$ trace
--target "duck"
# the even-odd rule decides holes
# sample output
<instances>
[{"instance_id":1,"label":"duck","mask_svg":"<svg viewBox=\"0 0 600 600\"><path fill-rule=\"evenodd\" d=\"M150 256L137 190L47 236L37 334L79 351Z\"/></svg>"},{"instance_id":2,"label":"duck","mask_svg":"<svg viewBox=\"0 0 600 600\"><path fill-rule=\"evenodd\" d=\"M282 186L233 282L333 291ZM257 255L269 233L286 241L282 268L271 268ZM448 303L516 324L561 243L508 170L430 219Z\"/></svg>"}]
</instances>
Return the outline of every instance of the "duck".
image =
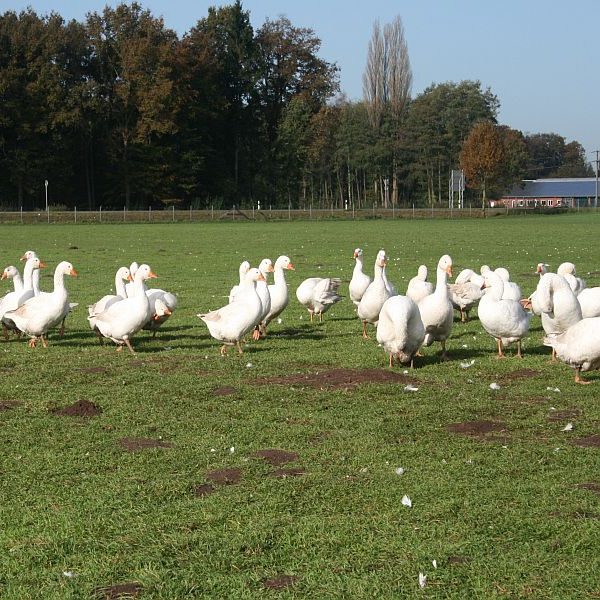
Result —
<instances>
[{"instance_id":1,"label":"duck","mask_svg":"<svg viewBox=\"0 0 600 600\"><path fill-rule=\"evenodd\" d=\"M258 270L263 274L263 279L256 282L256 290L262 305L261 317L253 333L253 339L257 340L264 336L264 331L263 322L271 309L271 301L268 284L268 274L274 271L272 260L268 258L264 258L259 264Z\"/></svg>"},{"instance_id":2,"label":"duck","mask_svg":"<svg viewBox=\"0 0 600 600\"><path fill-rule=\"evenodd\" d=\"M452 276L452 258L446 254L439 259L436 271L436 286L434 292L420 301L418 306L425 330L424 346L429 346L435 341L439 341L442 349L441 360L447 360L446 341L450 335L453 323L453 309L447 284L447 279Z\"/></svg>"},{"instance_id":3,"label":"duck","mask_svg":"<svg viewBox=\"0 0 600 600\"><path fill-rule=\"evenodd\" d=\"M54 289L51 293L43 292L30 298L14 310L7 312L4 316L11 319L20 330L31 338L27 344L32 348L36 347L37 342L41 340L43 347L48 348L47 334L48 330L62 322L70 309L68 292L64 283L64 275L77 276L77 272L69 261L62 261L57 266L54 273ZM40 268L39 259L33 258L33 271Z\"/></svg>"},{"instance_id":4,"label":"duck","mask_svg":"<svg viewBox=\"0 0 600 600\"><path fill-rule=\"evenodd\" d=\"M389 356L389 366L392 367L394 359L403 364L410 364L411 368L414 367L414 357L423 343L425 336L425 328L417 304L408 296L397 295L387 299L381 309L377 326L376 339L383 347Z\"/></svg>"},{"instance_id":5,"label":"duck","mask_svg":"<svg viewBox=\"0 0 600 600\"><path fill-rule=\"evenodd\" d=\"M329 310L334 305L342 299L338 292L341 284L341 279L337 278L325 278L313 277L303 280L296 290L296 296L298 300L308 311L310 315L310 321L313 322L314 315L319 315L319 322L323 321L323 314Z\"/></svg>"},{"instance_id":6,"label":"duck","mask_svg":"<svg viewBox=\"0 0 600 600\"><path fill-rule=\"evenodd\" d=\"M132 337L152 318L152 308L148 297L145 292L145 281L157 277L148 264L142 264L136 270L134 277L132 295L122 300L113 303L100 313L88 318L95 320L95 325L102 336L110 339L117 344L117 351L121 351L125 345L133 355L135 354L131 342Z\"/></svg>"},{"instance_id":7,"label":"duck","mask_svg":"<svg viewBox=\"0 0 600 600\"><path fill-rule=\"evenodd\" d=\"M586 372L600 368L600 316L582 319L560 334L552 336L546 336L543 341L544 345L552 347L557 357L575 370L574 382L580 384L590 384L589 380L581 379L581 371Z\"/></svg>"},{"instance_id":8,"label":"duck","mask_svg":"<svg viewBox=\"0 0 600 600\"><path fill-rule=\"evenodd\" d=\"M455 279L455 283L449 283L448 287L450 294L450 299L454 308L460 311L461 322L466 323L469 317L469 311L477 305L483 295L482 285L484 280L482 276L476 273L471 269L463 269Z\"/></svg>"},{"instance_id":9,"label":"duck","mask_svg":"<svg viewBox=\"0 0 600 600\"><path fill-rule=\"evenodd\" d=\"M285 255L281 255L276 260L274 266L274 283L268 286L271 303L270 311L263 321L263 327L266 335L266 329L270 322L281 314L287 306L289 302L289 298L288 287L285 278L285 270L295 270L295 269L289 257Z\"/></svg>"},{"instance_id":10,"label":"duck","mask_svg":"<svg viewBox=\"0 0 600 600\"><path fill-rule=\"evenodd\" d=\"M230 291L229 296L229 303L233 302L238 291L240 286L243 282L246 274L250 268L250 264L246 259L239 265L239 283L233 286Z\"/></svg>"},{"instance_id":11,"label":"duck","mask_svg":"<svg viewBox=\"0 0 600 600\"><path fill-rule=\"evenodd\" d=\"M363 272L363 250L360 248L356 248L353 253L353 257L355 261L355 265L353 270L353 274L349 286L349 294L352 301L357 307L361 299L372 280L370 276Z\"/></svg>"},{"instance_id":12,"label":"duck","mask_svg":"<svg viewBox=\"0 0 600 600\"><path fill-rule=\"evenodd\" d=\"M254 329L261 319L262 311L262 303L256 289L257 281L264 281L264 276L258 268L251 268L246 274L234 301L216 310L205 313L201 313L197 315L207 326L210 334L213 338L223 343L220 349L220 354L225 356L230 346L237 346L239 355L244 354L240 342L246 334Z\"/></svg>"},{"instance_id":13,"label":"duck","mask_svg":"<svg viewBox=\"0 0 600 600\"><path fill-rule=\"evenodd\" d=\"M498 348L498 358L505 358L504 347L513 342L517 342L517 357L522 358L521 340L528 332L532 313L527 312L519 301L503 298L504 288L504 281L499 275L492 271L488 271L484 277L484 285L485 293L478 305L478 316L483 327L490 335L496 339Z\"/></svg>"},{"instance_id":14,"label":"duck","mask_svg":"<svg viewBox=\"0 0 600 600\"><path fill-rule=\"evenodd\" d=\"M379 314L383 305L392 295L390 290L386 282L385 272L388 262L388 258L384 250L380 250L377 255L374 267L374 276L373 280L363 295L357 309L357 314L362 322L362 333L363 339L369 339L366 328L367 322L376 326L379 318Z\"/></svg>"},{"instance_id":15,"label":"duck","mask_svg":"<svg viewBox=\"0 0 600 600\"><path fill-rule=\"evenodd\" d=\"M106 295L93 304L88 306L89 326L94 330L96 329L95 320L95 316L102 313L105 310L111 305L128 297L125 286L125 281L133 281L129 268L122 266L117 271L115 277L115 294Z\"/></svg>"},{"instance_id":16,"label":"duck","mask_svg":"<svg viewBox=\"0 0 600 600\"><path fill-rule=\"evenodd\" d=\"M434 286L432 282L427 281L428 273L428 269L426 265L420 265L418 268L417 275L410 280L406 292L406 296L411 299L417 304L426 296L432 294L434 290Z\"/></svg>"}]
</instances>

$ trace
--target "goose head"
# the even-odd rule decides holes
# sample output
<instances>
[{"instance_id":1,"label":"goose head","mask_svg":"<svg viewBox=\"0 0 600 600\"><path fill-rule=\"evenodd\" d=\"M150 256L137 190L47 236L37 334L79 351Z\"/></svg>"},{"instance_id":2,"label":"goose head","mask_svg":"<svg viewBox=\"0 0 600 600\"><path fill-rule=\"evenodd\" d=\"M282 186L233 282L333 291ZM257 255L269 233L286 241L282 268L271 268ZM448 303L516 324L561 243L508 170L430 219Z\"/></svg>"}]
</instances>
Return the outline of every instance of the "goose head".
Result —
<instances>
[{"instance_id":1,"label":"goose head","mask_svg":"<svg viewBox=\"0 0 600 600\"><path fill-rule=\"evenodd\" d=\"M427 281L428 271L427 266L425 265L420 265L418 269L417 278L422 281Z\"/></svg>"},{"instance_id":2,"label":"goose head","mask_svg":"<svg viewBox=\"0 0 600 600\"><path fill-rule=\"evenodd\" d=\"M159 298L155 300L155 314L153 317L154 320L158 320L162 317L169 316L173 313L167 305L162 299Z\"/></svg>"},{"instance_id":3,"label":"goose head","mask_svg":"<svg viewBox=\"0 0 600 600\"><path fill-rule=\"evenodd\" d=\"M136 271L134 277L135 281L141 280L145 280L158 277L151 269L149 265L143 263ZM131 272L131 267L130 270Z\"/></svg>"},{"instance_id":4,"label":"goose head","mask_svg":"<svg viewBox=\"0 0 600 600\"><path fill-rule=\"evenodd\" d=\"M538 263L536 267L536 273L541 275L542 276L548 272L548 267L550 266L546 263Z\"/></svg>"},{"instance_id":5,"label":"goose head","mask_svg":"<svg viewBox=\"0 0 600 600\"><path fill-rule=\"evenodd\" d=\"M242 276L246 274L250 268L250 264L249 261L245 260L240 264L239 271L240 276Z\"/></svg>"},{"instance_id":6,"label":"goose head","mask_svg":"<svg viewBox=\"0 0 600 600\"><path fill-rule=\"evenodd\" d=\"M77 276L78 274L71 263L67 261L63 261L58 264L56 268L55 273L59 273L65 275L73 276Z\"/></svg>"},{"instance_id":7,"label":"goose head","mask_svg":"<svg viewBox=\"0 0 600 600\"><path fill-rule=\"evenodd\" d=\"M289 257L282 255L283 256L279 256L275 263L275 268L279 267L283 269L294 270L296 270L295 269Z\"/></svg>"},{"instance_id":8,"label":"goose head","mask_svg":"<svg viewBox=\"0 0 600 600\"><path fill-rule=\"evenodd\" d=\"M116 274L117 277L125 281L133 281L133 276L132 276L129 268L123 266L119 268Z\"/></svg>"},{"instance_id":9,"label":"goose head","mask_svg":"<svg viewBox=\"0 0 600 600\"><path fill-rule=\"evenodd\" d=\"M388 262L388 258L384 250L383 249L378 252L376 259L376 265L383 268L383 267L387 266Z\"/></svg>"},{"instance_id":10,"label":"goose head","mask_svg":"<svg viewBox=\"0 0 600 600\"><path fill-rule=\"evenodd\" d=\"M265 275L261 272L259 268L251 268L248 272L245 277L245 281L248 282L266 281Z\"/></svg>"},{"instance_id":11,"label":"goose head","mask_svg":"<svg viewBox=\"0 0 600 600\"><path fill-rule=\"evenodd\" d=\"M495 272L490 270L483 275L484 278L484 282L481 289L484 289L486 294L489 294L493 297L499 300L502 296L504 291L504 283L500 276Z\"/></svg>"},{"instance_id":12,"label":"goose head","mask_svg":"<svg viewBox=\"0 0 600 600\"><path fill-rule=\"evenodd\" d=\"M491 268L487 265L485 264L480 267L480 273L483 277L487 272L491 271Z\"/></svg>"},{"instance_id":13,"label":"goose head","mask_svg":"<svg viewBox=\"0 0 600 600\"><path fill-rule=\"evenodd\" d=\"M510 276L508 270L503 267L499 267L495 269L495 273L505 282L507 282L510 280Z\"/></svg>"},{"instance_id":14,"label":"goose head","mask_svg":"<svg viewBox=\"0 0 600 600\"><path fill-rule=\"evenodd\" d=\"M138 263L135 261L133 262L132 262L129 268L130 272L132 277L135 277L135 275L139 267Z\"/></svg>"},{"instance_id":15,"label":"goose head","mask_svg":"<svg viewBox=\"0 0 600 600\"><path fill-rule=\"evenodd\" d=\"M354 259L363 257L363 251L361 248L357 248L354 250L353 257Z\"/></svg>"},{"instance_id":16,"label":"goose head","mask_svg":"<svg viewBox=\"0 0 600 600\"><path fill-rule=\"evenodd\" d=\"M263 276L274 271L274 268L271 259L267 258L264 258L260 263L258 268L263 275ZM265 279L266 281L266 276Z\"/></svg>"},{"instance_id":17,"label":"goose head","mask_svg":"<svg viewBox=\"0 0 600 600\"><path fill-rule=\"evenodd\" d=\"M11 265L6 267L3 271L1 276L0 279L4 280L5 279L12 279L18 274L18 270L13 266Z\"/></svg>"},{"instance_id":18,"label":"goose head","mask_svg":"<svg viewBox=\"0 0 600 600\"><path fill-rule=\"evenodd\" d=\"M28 250L20 257L20 261L26 261L32 258L36 258L37 256L38 255L34 252L36 251Z\"/></svg>"},{"instance_id":19,"label":"goose head","mask_svg":"<svg viewBox=\"0 0 600 600\"><path fill-rule=\"evenodd\" d=\"M443 255L440 259L438 263L438 269L446 273L450 277L452 277L452 258L448 255Z\"/></svg>"},{"instance_id":20,"label":"goose head","mask_svg":"<svg viewBox=\"0 0 600 600\"><path fill-rule=\"evenodd\" d=\"M576 276L576 269L574 263L570 262L565 262L560 265L559 266L557 270L557 274L562 275L568 274Z\"/></svg>"}]
</instances>

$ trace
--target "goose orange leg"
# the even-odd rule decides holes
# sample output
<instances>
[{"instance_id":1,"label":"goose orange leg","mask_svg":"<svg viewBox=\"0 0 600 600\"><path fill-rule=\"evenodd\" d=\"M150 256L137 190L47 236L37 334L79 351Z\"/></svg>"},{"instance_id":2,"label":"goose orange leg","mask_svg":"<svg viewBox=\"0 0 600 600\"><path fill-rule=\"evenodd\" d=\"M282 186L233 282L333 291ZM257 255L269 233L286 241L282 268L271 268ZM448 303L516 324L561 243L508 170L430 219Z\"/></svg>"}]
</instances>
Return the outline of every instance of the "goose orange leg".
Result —
<instances>
[{"instance_id":1,"label":"goose orange leg","mask_svg":"<svg viewBox=\"0 0 600 600\"><path fill-rule=\"evenodd\" d=\"M581 378L581 367L577 367L575 371L575 377L574 381L579 384L588 385L586 384L591 384L591 381L586 380Z\"/></svg>"}]
</instances>

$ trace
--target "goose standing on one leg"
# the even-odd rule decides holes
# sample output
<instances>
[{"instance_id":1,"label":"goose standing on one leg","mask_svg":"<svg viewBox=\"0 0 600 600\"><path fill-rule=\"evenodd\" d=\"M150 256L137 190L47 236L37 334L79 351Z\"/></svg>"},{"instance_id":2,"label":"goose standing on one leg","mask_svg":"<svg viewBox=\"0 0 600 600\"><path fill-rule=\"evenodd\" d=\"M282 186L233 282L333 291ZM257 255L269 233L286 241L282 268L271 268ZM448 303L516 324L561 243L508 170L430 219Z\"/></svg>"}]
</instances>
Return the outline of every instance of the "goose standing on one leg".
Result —
<instances>
[{"instance_id":1,"label":"goose standing on one leg","mask_svg":"<svg viewBox=\"0 0 600 600\"><path fill-rule=\"evenodd\" d=\"M441 344L442 352L441 356L442 360L447 360L446 341L450 335L453 323L453 309L447 284L448 277L452 275L452 258L448 255L443 255L438 262L436 273L436 288L432 294L422 299L418 306L425 329L424 345L428 346L438 340Z\"/></svg>"}]
</instances>

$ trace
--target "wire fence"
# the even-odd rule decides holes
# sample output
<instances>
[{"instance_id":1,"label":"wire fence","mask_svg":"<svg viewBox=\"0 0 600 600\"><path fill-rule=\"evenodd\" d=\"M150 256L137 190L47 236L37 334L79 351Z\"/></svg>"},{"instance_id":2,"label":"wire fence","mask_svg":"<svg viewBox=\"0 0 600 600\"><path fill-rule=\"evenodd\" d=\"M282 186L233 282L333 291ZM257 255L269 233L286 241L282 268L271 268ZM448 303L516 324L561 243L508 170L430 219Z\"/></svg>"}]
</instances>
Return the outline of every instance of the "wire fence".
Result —
<instances>
[{"instance_id":1,"label":"wire fence","mask_svg":"<svg viewBox=\"0 0 600 600\"><path fill-rule=\"evenodd\" d=\"M301 209L276 209L258 210L253 208L241 210L235 207L230 209L217 209L213 208L202 210L168 208L161 210L112 210L108 211L100 209L94 211L68 210L54 210L50 206L48 210L26 211L0 211L0 223L42 224L55 223L157 223L238 221L330 220L399 219L448 219L479 218L506 215L548 214L581 212L579 208L542 209L538 208L488 208L485 212L479 207L470 207L459 209L429 207L423 207L342 209L333 207L327 209L308 207ZM581 209L582 213L596 210L594 209Z\"/></svg>"}]
</instances>

